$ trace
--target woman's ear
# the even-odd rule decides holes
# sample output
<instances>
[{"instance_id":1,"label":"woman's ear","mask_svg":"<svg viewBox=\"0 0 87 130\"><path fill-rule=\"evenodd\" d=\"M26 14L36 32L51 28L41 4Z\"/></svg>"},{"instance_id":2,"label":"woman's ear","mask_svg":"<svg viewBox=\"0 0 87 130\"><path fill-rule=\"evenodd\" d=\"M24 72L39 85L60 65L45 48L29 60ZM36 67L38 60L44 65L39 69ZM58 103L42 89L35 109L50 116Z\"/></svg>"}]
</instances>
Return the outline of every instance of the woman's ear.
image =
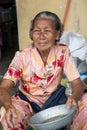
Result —
<instances>
[{"instance_id":1,"label":"woman's ear","mask_svg":"<svg viewBox=\"0 0 87 130\"><path fill-rule=\"evenodd\" d=\"M57 31L56 34L56 40L59 40L60 38L60 31Z\"/></svg>"}]
</instances>

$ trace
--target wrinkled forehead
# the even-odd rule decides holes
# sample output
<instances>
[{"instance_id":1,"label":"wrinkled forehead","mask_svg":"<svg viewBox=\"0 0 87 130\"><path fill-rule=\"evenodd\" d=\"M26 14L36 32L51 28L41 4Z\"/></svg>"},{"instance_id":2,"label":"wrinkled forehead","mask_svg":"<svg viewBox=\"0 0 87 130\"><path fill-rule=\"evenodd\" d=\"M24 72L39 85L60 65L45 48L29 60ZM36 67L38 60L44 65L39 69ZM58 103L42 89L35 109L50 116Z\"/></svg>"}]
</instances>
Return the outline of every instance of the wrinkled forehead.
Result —
<instances>
[{"instance_id":1,"label":"wrinkled forehead","mask_svg":"<svg viewBox=\"0 0 87 130\"><path fill-rule=\"evenodd\" d=\"M40 15L35 18L34 21L38 20L36 19L44 18L49 19L53 21L55 20L53 16L49 15L47 15L44 13Z\"/></svg>"},{"instance_id":2,"label":"wrinkled forehead","mask_svg":"<svg viewBox=\"0 0 87 130\"><path fill-rule=\"evenodd\" d=\"M56 30L56 27L54 23L51 19L47 18L40 18L36 20L34 24L33 29L37 28L42 29L47 29L47 28L52 30Z\"/></svg>"},{"instance_id":3,"label":"wrinkled forehead","mask_svg":"<svg viewBox=\"0 0 87 130\"><path fill-rule=\"evenodd\" d=\"M56 26L54 21L53 23L53 19L49 17L43 16L44 17L40 17L35 20L33 25L33 29L35 26L44 27L45 26L46 27L50 27L56 29Z\"/></svg>"}]
</instances>

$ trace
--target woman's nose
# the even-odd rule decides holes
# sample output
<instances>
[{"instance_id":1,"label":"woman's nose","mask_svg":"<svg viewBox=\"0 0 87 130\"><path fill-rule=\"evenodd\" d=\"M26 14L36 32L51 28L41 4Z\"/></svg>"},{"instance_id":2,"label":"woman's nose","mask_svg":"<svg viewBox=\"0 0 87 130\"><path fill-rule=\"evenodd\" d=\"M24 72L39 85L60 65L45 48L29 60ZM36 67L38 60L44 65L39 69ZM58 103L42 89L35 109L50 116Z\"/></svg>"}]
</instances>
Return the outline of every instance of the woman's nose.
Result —
<instances>
[{"instance_id":1,"label":"woman's nose","mask_svg":"<svg viewBox=\"0 0 87 130\"><path fill-rule=\"evenodd\" d=\"M45 34L42 30L40 33L40 39L44 39L45 35Z\"/></svg>"}]
</instances>

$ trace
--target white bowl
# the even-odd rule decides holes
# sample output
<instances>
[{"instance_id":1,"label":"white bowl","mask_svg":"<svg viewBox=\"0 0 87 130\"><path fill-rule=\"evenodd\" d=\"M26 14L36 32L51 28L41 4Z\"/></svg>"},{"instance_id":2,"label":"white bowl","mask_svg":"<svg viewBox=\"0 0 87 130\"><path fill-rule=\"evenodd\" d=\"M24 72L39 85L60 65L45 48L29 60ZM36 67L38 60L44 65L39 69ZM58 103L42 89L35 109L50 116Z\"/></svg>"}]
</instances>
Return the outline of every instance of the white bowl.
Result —
<instances>
[{"instance_id":1,"label":"white bowl","mask_svg":"<svg viewBox=\"0 0 87 130\"><path fill-rule=\"evenodd\" d=\"M60 105L49 108L37 113L33 116L30 118L28 122L31 127L35 130L55 130L63 127L72 122L73 119L76 111L76 108L77 107L73 106L69 109L67 108L66 104L62 104L64 105Z\"/></svg>"}]
</instances>

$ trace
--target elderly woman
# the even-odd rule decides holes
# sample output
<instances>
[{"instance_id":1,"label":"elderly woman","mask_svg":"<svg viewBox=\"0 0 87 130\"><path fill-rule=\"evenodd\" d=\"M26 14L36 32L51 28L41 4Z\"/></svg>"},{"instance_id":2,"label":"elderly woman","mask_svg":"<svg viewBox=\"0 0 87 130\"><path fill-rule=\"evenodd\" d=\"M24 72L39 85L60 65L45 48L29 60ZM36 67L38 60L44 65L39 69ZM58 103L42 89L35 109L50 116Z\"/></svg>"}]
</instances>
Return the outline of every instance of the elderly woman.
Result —
<instances>
[{"instance_id":1,"label":"elderly woman","mask_svg":"<svg viewBox=\"0 0 87 130\"><path fill-rule=\"evenodd\" d=\"M0 113L1 117L1 121L3 128L3 130L26 130L27 124L28 119L37 112L38 112L49 107L51 107L60 104L66 103L69 108L72 104L73 104L77 106L78 108L78 102L82 96L83 94L83 85L80 79L80 77L77 69L70 54L69 50L66 45L61 44L59 45L55 43L58 42L58 41L61 35L61 22L57 15L51 12L45 11L43 11L36 15L34 19L32 21L30 31L30 36L33 42L33 43L26 48L22 51L17 51L5 75L4 76L2 81L0 85L0 102L1 102L3 106L1 109ZM72 86L72 95L68 97L66 97L64 87L60 85L63 73L64 74L65 74ZM18 92L10 98L10 91L12 87L16 85L17 81L19 81L18 85ZM49 103L50 99L55 99L54 101ZM60 96L60 98L57 97Z\"/></svg>"}]
</instances>

